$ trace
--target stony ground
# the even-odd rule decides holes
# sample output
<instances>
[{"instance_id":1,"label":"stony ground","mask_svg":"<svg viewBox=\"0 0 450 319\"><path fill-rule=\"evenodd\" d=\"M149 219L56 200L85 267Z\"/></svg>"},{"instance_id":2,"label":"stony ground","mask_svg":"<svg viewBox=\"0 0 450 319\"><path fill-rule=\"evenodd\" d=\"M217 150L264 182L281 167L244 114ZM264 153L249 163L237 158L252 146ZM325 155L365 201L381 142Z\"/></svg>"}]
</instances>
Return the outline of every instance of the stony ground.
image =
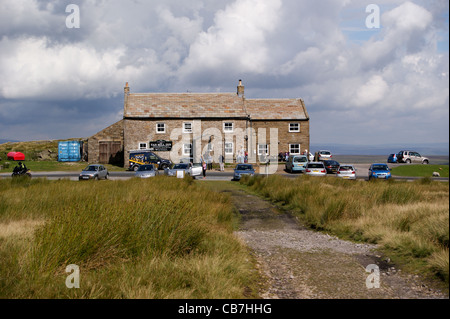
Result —
<instances>
[{"instance_id":1,"label":"stony ground","mask_svg":"<svg viewBox=\"0 0 450 319\"><path fill-rule=\"evenodd\" d=\"M236 233L247 245L251 250L263 279L260 294L261 298L274 299L337 299L341 298L350 299L411 299L448 298L448 295L430 287L422 278L404 273L391 263L389 259L376 251L377 246L366 244L357 244L339 239L322 233L306 229L294 218L285 213L280 213L272 203L233 187L225 191L230 192L234 203L243 218L240 228ZM374 276L365 270L368 265L378 265L380 272L379 288L368 288L366 283L368 276ZM369 285L375 282L369 280Z\"/></svg>"}]
</instances>

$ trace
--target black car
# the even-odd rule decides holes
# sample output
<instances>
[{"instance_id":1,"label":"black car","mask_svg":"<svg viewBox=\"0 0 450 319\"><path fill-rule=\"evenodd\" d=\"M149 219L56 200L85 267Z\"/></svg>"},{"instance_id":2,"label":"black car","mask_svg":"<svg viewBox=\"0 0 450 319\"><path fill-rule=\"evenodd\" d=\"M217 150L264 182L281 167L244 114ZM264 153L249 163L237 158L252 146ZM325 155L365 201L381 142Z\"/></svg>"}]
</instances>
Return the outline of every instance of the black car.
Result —
<instances>
[{"instance_id":1,"label":"black car","mask_svg":"<svg viewBox=\"0 0 450 319\"><path fill-rule=\"evenodd\" d=\"M332 160L324 160L323 162L327 171L328 174L335 174L338 170L339 172L340 165L341 164L336 161Z\"/></svg>"}]
</instances>

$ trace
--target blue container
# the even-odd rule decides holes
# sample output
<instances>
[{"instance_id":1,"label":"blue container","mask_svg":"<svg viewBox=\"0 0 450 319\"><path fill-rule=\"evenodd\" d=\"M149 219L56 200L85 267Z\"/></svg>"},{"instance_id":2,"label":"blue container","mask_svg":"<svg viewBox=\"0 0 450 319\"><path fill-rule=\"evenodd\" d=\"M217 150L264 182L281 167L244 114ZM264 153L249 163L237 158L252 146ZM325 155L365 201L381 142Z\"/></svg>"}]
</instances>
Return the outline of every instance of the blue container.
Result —
<instances>
[{"instance_id":1,"label":"blue container","mask_svg":"<svg viewBox=\"0 0 450 319\"><path fill-rule=\"evenodd\" d=\"M64 142L59 142L58 147L58 161L63 162L76 162L81 160L81 150L82 142L78 141L62 141Z\"/></svg>"}]
</instances>

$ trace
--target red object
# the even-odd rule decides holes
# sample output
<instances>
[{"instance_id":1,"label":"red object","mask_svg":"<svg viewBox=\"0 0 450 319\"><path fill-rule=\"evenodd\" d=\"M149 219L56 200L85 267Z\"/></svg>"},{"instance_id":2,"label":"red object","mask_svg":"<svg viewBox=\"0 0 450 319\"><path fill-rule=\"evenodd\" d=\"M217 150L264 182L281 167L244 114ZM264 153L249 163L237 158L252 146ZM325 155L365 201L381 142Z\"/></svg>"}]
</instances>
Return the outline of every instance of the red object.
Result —
<instances>
[{"instance_id":1,"label":"red object","mask_svg":"<svg viewBox=\"0 0 450 319\"><path fill-rule=\"evenodd\" d=\"M7 154L7 158L10 160L19 161L24 161L25 159L25 155L23 153L19 152L10 152Z\"/></svg>"}]
</instances>

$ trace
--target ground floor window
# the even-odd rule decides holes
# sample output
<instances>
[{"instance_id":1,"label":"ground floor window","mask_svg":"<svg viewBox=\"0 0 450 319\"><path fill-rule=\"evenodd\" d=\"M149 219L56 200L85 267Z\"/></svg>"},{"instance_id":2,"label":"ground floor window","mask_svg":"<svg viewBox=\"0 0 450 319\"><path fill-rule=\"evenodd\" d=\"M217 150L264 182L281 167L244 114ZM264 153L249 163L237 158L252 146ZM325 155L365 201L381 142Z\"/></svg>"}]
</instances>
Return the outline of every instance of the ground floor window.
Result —
<instances>
[{"instance_id":1,"label":"ground floor window","mask_svg":"<svg viewBox=\"0 0 450 319\"><path fill-rule=\"evenodd\" d=\"M183 155L186 156L190 156L192 152L192 144L183 144Z\"/></svg>"},{"instance_id":2,"label":"ground floor window","mask_svg":"<svg viewBox=\"0 0 450 319\"><path fill-rule=\"evenodd\" d=\"M225 142L225 146L224 148L225 154L233 154L233 143L231 142Z\"/></svg>"},{"instance_id":3,"label":"ground floor window","mask_svg":"<svg viewBox=\"0 0 450 319\"><path fill-rule=\"evenodd\" d=\"M258 155L269 155L269 145L267 144L258 144Z\"/></svg>"},{"instance_id":4,"label":"ground floor window","mask_svg":"<svg viewBox=\"0 0 450 319\"><path fill-rule=\"evenodd\" d=\"M145 142L140 142L139 145L138 149L140 150L147 149L147 143Z\"/></svg>"},{"instance_id":5,"label":"ground floor window","mask_svg":"<svg viewBox=\"0 0 450 319\"><path fill-rule=\"evenodd\" d=\"M292 154L300 154L300 144L289 144L289 153Z\"/></svg>"}]
</instances>

